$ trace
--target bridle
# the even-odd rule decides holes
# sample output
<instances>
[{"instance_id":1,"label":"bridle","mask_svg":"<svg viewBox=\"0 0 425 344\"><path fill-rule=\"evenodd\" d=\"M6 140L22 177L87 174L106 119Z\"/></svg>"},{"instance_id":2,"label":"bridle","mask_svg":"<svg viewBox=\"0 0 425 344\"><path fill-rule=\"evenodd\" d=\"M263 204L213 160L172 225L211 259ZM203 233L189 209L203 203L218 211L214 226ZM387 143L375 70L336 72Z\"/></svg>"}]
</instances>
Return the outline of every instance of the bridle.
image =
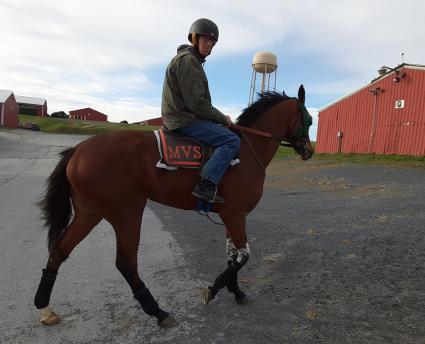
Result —
<instances>
[{"instance_id":1,"label":"bridle","mask_svg":"<svg viewBox=\"0 0 425 344\"><path fill-rule=\"evenodd\" d=\"M247 143L264 175L266 168L256 152L254 148L245 133L248 133L267 138L279 141L279 145L292 148L301 156L305 155L309 150L307 144L308 130L312 122L311 116L308 111L302 103L296 98L287 98L297 100L300 112L301 112L302 116L301 120L303 125L293 136L289 137L279 137L267 132L235 124L230 124L229 127L238 130ZM293 132L294 128L290 131ZM294 126L298 123L297 121Z\"/></svg>"}]
</instances>

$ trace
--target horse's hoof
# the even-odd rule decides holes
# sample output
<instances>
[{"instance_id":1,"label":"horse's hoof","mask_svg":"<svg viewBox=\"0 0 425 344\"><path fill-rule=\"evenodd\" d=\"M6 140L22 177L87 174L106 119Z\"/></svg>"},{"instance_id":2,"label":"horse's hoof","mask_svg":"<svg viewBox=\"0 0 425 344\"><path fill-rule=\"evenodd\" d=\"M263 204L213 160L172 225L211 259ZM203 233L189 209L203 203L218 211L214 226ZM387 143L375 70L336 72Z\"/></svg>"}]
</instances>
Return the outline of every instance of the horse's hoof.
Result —
<instances>
[{"instance_id":1,"label":"horse's hoof","mask_svg":"<svg viewBox=\"0 0 425 344\"><path fill-rule=\"evenodd\" d=\"M61 320L60 316L46 307L41 310L41 320L40 320L43 325L51 326L52 325L58 324Z\"/></svg>"},{"instance_id":2,"label":"horse's hoof","mask_svg":"<svg viewBox=\"0 0 425 344\"><path fill-rule=\"evenodd\" d=\"M158 322L159 326L163 328L169 328L173 327L177 325L177 321L172 317L170 315L165 318L165 319L160 322Z\"/></svg>"},{"instance_id":3,"label":"horse's hoof","mask_svg":"<svg viewBox=\"0 0 425 344\"><path fill-rule=\"evenodd\" d=\"M208 304L214 297L211 290L208 288L206 288L202 290L204 302L206 304Z\"/></svg>"},{"instance_id":4,"label":"horse's hoof","mask_svg":"<svg viewBox=\"0 0 425 344\"><path fill-rule=\"evenodd\" d=\"M235 297L236 302L240 305L248 305L252 303L253 301L254 300L249 297L245 295L242 297Z\"/></svg>"}]
</instances>

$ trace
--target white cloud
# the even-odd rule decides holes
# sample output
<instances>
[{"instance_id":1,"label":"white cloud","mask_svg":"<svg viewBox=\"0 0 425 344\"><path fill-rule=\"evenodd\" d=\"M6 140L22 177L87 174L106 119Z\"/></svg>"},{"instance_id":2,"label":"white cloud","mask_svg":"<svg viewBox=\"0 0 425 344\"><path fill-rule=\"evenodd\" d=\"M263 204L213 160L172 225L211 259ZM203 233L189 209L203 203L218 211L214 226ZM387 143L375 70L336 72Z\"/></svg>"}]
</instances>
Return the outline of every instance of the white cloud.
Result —
<instances>
[{"instance_id":1,"label":"white cloud","mask_svg":"<svg viewBox=\"0 0 425 344\"><path fill-rule=\"evenodd\" d=\"M141 120L160 113L161 86L158 82L177 45L185 42L188 28L194 19L207 16L216 21L221 33L219 44L215 52L222 64L226 62L226 56L252 55L256 50L272 50L286 63L285 68L307 68L310 63L320 61L320 67L334 74L325 80L316 79L310 81L309 96L337 96L353 91L375 76L377 68L383 64L393 66L399 64L401 51L406 54L406 63L425 63L425 51L422 44L425 40L425 30L422 17L425 10L425 2L417 0L404 1L403 5L394 0L321 1L301 0L295 3L291 1L271 0L266 3L258 1L191 0L183 2L158 0L154 2L131 0L112 1L84 0L65 1L41 0L36 2L29 0L1 0L0 5L2 16L0 23L0 88L13 90L18 94L48 98L49 111L64 110L68 111L79 107L91 106L110 115L111 120ZM223 104L211 91L223 111L236 117L241 109L231 104ZM154 69L163 71L158 77L152 75ZM305 66L295 66L298 60L304 61ZM235 102L241 102L241 97L235 93ZM144 94L152 94L153 89L156 93L148 98ZM311 104L318 107L325 104Z\"/></svg>"}]
</instances>

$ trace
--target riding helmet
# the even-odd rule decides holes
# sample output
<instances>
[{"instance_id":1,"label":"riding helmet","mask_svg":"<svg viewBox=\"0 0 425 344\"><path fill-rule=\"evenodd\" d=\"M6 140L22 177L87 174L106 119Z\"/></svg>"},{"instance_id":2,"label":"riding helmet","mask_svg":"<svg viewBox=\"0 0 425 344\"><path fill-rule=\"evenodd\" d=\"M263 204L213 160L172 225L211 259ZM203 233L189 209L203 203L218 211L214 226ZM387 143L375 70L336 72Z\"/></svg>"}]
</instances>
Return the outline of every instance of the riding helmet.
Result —
<instances>
[{"instance_id":1,"label":"riding helmet","mask_svg":"<svg viewBox=\"0 0 425 344\"><path fill-rule=\"evenodd\" d=\"M188 35L188 39L191 43L192 34L203 35L209 36L215 39L216 40L218 40L219 35L219 31L217 26L214 22L210 20L205 18L201 18L193 22L190 28Z\"/></svg>"}]
</instances>

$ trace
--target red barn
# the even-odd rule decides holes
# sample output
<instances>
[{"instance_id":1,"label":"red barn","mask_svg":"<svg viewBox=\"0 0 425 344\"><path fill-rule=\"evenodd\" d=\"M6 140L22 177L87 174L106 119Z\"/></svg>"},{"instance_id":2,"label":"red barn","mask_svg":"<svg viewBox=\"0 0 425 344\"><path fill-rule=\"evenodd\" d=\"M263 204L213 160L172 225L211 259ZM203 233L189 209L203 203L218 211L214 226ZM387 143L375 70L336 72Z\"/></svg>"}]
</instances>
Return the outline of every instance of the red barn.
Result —
<instances>
[{"instance_id":1,"label":"red barn","mask_svg":"<svg viewBox=\"0 0 425 344\"><path fill-rule=\"evenodd\" d=\"M332 103L319 111L319 116L316 149L317 153L363 153L425 156L425 65L401 64L395 68L383 67L379 70L380 76L364 87Z\"/></svg>"},{"instance_id":2,"label":"red barn","mask_svg":"<svg viewBox=\"0 0 425 344\"><path fill-rule=\"evenodd\" d=\"M107 115L104 114L91 108L85 108L81 109L75 110L69 112L69 119L87 120L90 121L107 121Z\"/></svg>"},{"instance_id":3,"label":"red barn","mask_svg":"<svg viewBox=\"0 0 425 344\"><path fill-rule=\"evenodd\" d=\"M139 122L140 125L160 126L164 125L163 124L163 122L162 117L157 117L159 118L154 118Z\"/></svg>"},{"instance_id":4,"label":"red barn","mask_svg":"<svg viewBox=\"0 0 425 344\"><path fill-rule=\"evenodd\" d=\"M47 109L47 103L46 99L41 98L22 96L18 96L17 94L16 99L16 101L18 105L19 110L19 114L31 115L36 116L44 117L48 116Z\"/></svg>"},{"instance_id":5,"label":"red barn","mask_svg":"<svg viewBox=\"0 0 425 344\"><path fill-rule=\"evenodd\" d=\"M0 126L2 126L14 128L18 127L18 108L15 97L12 91L4 90L0 90Z\"/></svg>"}]
</instances>

